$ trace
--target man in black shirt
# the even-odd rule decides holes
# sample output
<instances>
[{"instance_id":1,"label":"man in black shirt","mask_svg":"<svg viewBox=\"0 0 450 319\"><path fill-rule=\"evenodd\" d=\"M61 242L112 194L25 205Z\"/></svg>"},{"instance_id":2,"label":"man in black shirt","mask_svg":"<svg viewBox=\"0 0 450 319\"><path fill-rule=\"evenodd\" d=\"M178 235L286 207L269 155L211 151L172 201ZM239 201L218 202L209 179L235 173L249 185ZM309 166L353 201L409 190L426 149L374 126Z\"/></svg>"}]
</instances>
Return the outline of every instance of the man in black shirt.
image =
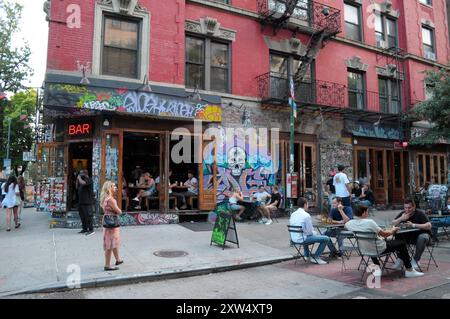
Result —
<instances>
[{"instance_id":1,"label":"man in black shirt","mask_svg":"<svg viewBox=\"0 0 450 319\"><path fill-rule=\"evenodd\" d=\"M87 170L82 170L78 176L76 183L77 183L78 196L79 200L79 212L82 223L82 230L78 233L84 233L88 236L94 234L93 221L93 211L92 207L94 203L93 184L92 180L89 176Z\"/></svg>"},{"instance_id":2,"label":"man in black shirt","mask_svg":"<svg viewBox=\"0 0 450 319\"><path fill-rule=\"evenodd\" d=\"M408 198L404 202L404 210L395 218L393 222L393 226L396 226L402 223L404 223L406 227L416 229L418 229L418 231L405 234L401 235L407 243L415 245L416 247L414 258L411 259L412 266L416 268L421 257L427 245L431 239L431 232L432 226L428 218L424 212L420 210L417 210L415 204L413 200Z\"/></svg>"},{"instance_id":3,"label":"man in black shirt","mask_svg":"<svg viewBox=\"0 0 450 319\"><path fill-rule=\"evenodd\" d=\"M375 198L373 192L369 189L369 185L368 184L364 184L361 191L361 195L359 196L360 204L362 204L365 206L369 207L374 205L375 203Z\"/></svg>"}]
</instances>

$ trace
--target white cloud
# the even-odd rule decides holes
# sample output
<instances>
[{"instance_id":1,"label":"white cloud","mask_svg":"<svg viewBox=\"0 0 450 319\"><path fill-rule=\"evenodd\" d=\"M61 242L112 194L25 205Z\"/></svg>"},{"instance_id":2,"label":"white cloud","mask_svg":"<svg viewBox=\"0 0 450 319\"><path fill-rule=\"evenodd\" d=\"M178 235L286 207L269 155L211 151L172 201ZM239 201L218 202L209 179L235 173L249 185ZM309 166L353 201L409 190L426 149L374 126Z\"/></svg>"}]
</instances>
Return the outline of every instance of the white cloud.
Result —
<instances>
[{"instance_id":1,"label":"white cloud","mask_svg":"<svg viewBox=\"0 0 450 319\"><path fill-rule=\"evenodd\" d=\"M20 31L13 37L13 46L21 46L25 40L29 43L32 53L30 61L30 65L34 70L34 75L27 81L23 82L24 86L39 87L42 85L45 76L47 55L48 35L48 23L45 19L45 14L43 10L43 5L46 0L15 0L24 6L22 14L22 21L20 27Z\"/></svg>"}]
</instances>

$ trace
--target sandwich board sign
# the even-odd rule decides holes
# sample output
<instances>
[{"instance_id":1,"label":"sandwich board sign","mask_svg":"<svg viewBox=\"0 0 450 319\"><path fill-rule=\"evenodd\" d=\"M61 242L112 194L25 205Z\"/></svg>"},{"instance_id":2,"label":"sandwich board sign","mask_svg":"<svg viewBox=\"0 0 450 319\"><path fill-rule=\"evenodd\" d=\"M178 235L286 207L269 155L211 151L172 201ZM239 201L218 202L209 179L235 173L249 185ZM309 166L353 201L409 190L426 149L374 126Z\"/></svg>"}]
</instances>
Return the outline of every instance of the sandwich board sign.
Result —
<instances>
[{"instance_id":1,"label":"sandwich board sign","mask_svg":"<svg viewBox=\"0 0 450 319\"><path fill-rule=\"evenodd\" d=\"M212 233L210 245L215 244L225 249L226 242L230 242L236 244L239 249L239 244L236 226L233 216L229 213L227 202L217 205L215 212L217 217L215 223Z\"/></svg>"}]
</instances>

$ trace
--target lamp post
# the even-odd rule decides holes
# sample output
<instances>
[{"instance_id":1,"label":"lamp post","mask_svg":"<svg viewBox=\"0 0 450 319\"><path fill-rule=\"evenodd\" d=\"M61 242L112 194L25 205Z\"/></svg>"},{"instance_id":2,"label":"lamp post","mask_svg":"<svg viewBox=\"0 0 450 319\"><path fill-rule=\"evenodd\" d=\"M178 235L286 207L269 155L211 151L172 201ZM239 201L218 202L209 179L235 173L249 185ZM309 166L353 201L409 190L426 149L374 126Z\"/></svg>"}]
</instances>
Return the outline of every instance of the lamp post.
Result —
<instances>
[{"instance_id":1,"label":"lamp post","mask_svg":"<svg viewBox=\"0 0 450 319\"><path fill-rule=\"evenodd\" d=\"M10 143L11 127L11 119L12 118L8 117L8 134L7 147L7 151L6 158L9 159L10 147Z\"/></svg>"}]
</instances>

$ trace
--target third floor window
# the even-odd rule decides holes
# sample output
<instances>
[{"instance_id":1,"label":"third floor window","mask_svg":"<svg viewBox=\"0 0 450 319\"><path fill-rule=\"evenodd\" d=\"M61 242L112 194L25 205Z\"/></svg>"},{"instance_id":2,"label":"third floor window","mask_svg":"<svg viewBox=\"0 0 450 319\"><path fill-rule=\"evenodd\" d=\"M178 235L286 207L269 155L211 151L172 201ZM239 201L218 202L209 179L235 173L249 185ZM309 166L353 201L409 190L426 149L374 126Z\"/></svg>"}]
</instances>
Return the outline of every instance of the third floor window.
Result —
<instances>
[{"instance_id":1,"label":"third floor window","mask_svg":"<svg viewBox=\"0 0 450 319\"><path fill-rule=\"evenodd\" d=\"M310 13L309 0L298 0L297 4L293 12L292 17L301 20L305 21L309 23L310 17ZM268 0L269 2L269 10L274 11L281 13L284 13L286 10L286 0Z\"/></svg>"},{"instance_id":2,"label":"third floor window","mask_svg":"<svg viewBox=\"0 0 450 319\"><path fill-rule=\"evenodd\" d=\"M422 39L423 45L424 57L428 59L435 60L436 58L435 45L435 41L434 30L430 28L423 26L422 29Z\"/></svg>"},{"instance_id":3,"label":"third floor window","mask_svg":"<svg viewBox=\"0 0 450 319\"><path fill-rule=\"evenodd\" d=\"M397 20L392 19L380 14L375 14L375 29L376 41L377 47L382 48L395 48L398 46L397 31Z\"/></svg>"},{"instance_id":4,"label":"third floor window","mask_svg":"<svg viewBox=\"0 0 450 319\"><path fill-rule=\"evenodd\" d=\"M186 86L192 88L198 87L199 89L222 92L230 92L230 61L229 46L227 43L215 42L207 38L203 39L201 38L186 36L185 62L186 60L185 77Z\"/></svg>"},{"instance_id":5,"label":"third floor window","mask_svg":"<svg viewBox=\"0 0 450 319\"><path fill-rule=\"evenodd\" d=\"M345 28L345 33L346 37L352 40L358 41L362 41L362 37L360 8L361 7L345 3L344 6Z\"/></svg>"}]
</instances>

